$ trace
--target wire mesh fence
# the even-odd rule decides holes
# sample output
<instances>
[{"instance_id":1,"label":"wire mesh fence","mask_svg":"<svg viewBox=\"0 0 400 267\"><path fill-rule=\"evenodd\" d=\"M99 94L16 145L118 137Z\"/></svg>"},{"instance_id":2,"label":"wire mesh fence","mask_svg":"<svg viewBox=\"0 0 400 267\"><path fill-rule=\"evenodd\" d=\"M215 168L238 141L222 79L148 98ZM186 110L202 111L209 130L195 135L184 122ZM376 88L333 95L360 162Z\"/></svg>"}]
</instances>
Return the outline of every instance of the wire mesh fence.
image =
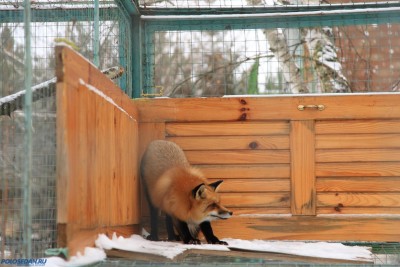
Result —
<instances>
[{"instance_id":1,"label":"wire mesh fence","mask_svg":"<svg viewBox=\"0 0 400 267\"><path fill-rule=\"evenodd\" d=\"M131 68L130 53L129 22L126 15L113 1L100 1L99 41L94 38L95 27L93 1L64 2L60 1L37 1L32 3L31 44L33 72L32 79L34 98L32 109L32 145L31 196L32 257L42 257L46 249L55 247L57 239L56 230L56 115L55 92L55 65L54 46L58 43L66 43L92 61L95 59L94 42L99 42L99 68L103 69L118 65L125 69L123 76L118 80L119 86L129 93L132 87L129 72ZM23 184L24 160L24 122L25 114L23 110L24 94L19 92L24 91L24 54L26 50L24 40L23 5L21 1L1 1L0 6L0 33L1 37L0 56L0 102L1 106L0 129L0 258L17 258L23 256L23 203L24 189Z\"/></svg>"},{"instance_id":2,"label":"wire mesh fence","mask_svg":"<svg viewBox=\"0 0 400 267\"><path fill-rule=\"evenodd\" d=\"M33 257L43 256L44 250L56 246L56 111L54 87L54 45L65 42L93 62L98 57L100 69L121 65L125 71L117 84L129 95L134 95L133 82L133 50L139 50L142 82L141 92L172 97L214 96L248 94L329 93L400 92L400 20L393 15L399 8L398 1L344 1L218 0L146 0L134 1L143 15L140 25L133 25L131 16L121 6L122 1L99 1L99 28L95 29L94 1L82 1L41 0L32 2L32 20L31 24L33 69L32 84L44 89L38 98L34 100L32 115L32 156L33 164L31 180L32 204L32 227ZM23 216L22 208L24 188L22 181L24 157L24 117L22 97L14 95L24 89L24 30L22 1L0 1L0 104L2 104L0 120L0 258L22 256ZM137 37L142 42L140 47L133 47L131 35L134 26L141 28ZM339 7L352 13L346 17L327 11ZM3 104L10 100L10 96L21 102L12 108ZM322 6L324 12L308 13ZM283 13L295 11L296 15L285 17ZM170 17L145 17L160 14ZM370 7L383 8L380 13ZM100 31L98 39L94 34L96 30ZM99 43L99 52L94 48ZM358 14L354 9L362 9Z\"/></svg>"},{"instance_id":3,"label":"wire mesh fence","mask_svg":"<svg viewBox=\"0 0 400 267\"><path fill-rule=\"evenodd\" d=\"M400 42L400 23L377 24L372 22L364 25L303 27L297 28L248 29L168 31L155 31L154 36L154 58L154 76L145 87L158 93L163 88L163 95L174 97L189 96L213 96L247 94L315 93L349 93L372 92L390 92L399 90L400 49L396 44Z\"/></svg>"}]
</instances>

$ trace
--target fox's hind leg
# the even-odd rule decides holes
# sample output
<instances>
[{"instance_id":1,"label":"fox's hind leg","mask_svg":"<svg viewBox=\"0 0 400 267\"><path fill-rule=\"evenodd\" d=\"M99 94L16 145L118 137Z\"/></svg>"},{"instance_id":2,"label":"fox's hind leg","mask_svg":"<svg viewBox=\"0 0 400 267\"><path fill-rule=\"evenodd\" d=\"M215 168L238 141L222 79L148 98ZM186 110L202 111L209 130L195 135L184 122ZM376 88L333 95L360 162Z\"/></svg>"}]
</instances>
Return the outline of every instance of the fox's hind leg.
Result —
<instances>
[{"instance_id":1,"label":"fox's hind leg","mask_svg":"<svg viewBox=\"0 0 400 267\"><path fill-rule=\"evenodd\" d=\"M158 232L158 223L159 209L155 208L151 203L150 206L150 217L151 223L150 221L151 227L151 233L149 237L147 237L147 239L155 241L159 241Z\"/></svg>"},{"instance_id":2,"label":"fox's hind leg","mask_svg":"<svg viewBox=\"0 0 400 267\"><path fill-rule=\"evenodd\" d=\"M147 238L148 240L159 241L158 232L158 223L159 209L155 207L152 203L148 192L146 187L145 191L146 197L149 205L150 215L150 222L151 230L150 234Z\"/></svg>"},{"instance_id":3,"label":"fox's hind leg","mask_svg":"<svg viewBox=\"0 0 400 267\"><path fill-rule=\"evenodd\" d=\"M212 229L211 224L209 221L206 221L200 224L200 228L204 236L209 244L213 244L228 245L228 243L224 241L219 240L214 234Z\"/></svg>"}]
</instances>

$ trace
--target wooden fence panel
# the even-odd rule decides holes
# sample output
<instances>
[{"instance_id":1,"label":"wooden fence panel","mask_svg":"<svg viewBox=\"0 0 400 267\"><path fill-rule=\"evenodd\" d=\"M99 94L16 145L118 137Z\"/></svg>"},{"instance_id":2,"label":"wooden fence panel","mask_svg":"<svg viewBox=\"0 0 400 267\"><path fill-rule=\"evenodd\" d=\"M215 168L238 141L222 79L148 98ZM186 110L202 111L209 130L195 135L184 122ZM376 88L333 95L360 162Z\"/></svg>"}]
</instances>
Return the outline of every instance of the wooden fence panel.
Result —
<instances>
[{"instance_id":1,"label":"wooden fence panel","mask_svg":"<svg viewBox=\"0 0 400 267\"><path fill-rule=\"evenodd\" d=\"M93 242L97 233L118 233L128 235L134 232L147 214L145 200L140 197L139 176L139 161L148 144L154 139L165 139L175 142L183 148L190 162L201 170L211 180L224 179L221 189L222 202L234 211L234 216L228 220L215 222L215 231L219 237L273 239L400 241L400 203L400 94L346 95L202 98L194 99L142 99L133 101L89 63L70 49L58 47L57 52L57 123L58 223L60 246L68 245L74 252ZM326 108L322 111L315 109L298 110L298 105L323 104Z\"/></svg>"},{"instance_id":2,"label":"wooden fence panel","mask_svg":"<svg viewBox=\"0 0 400 267\"><path fill-rule=\"evenodd\" d=\"M139 111L141 123L163 124L156 138L173 141L183 148L190 162L199 168L210 180L224 179L221 189L222 202L234 211L234 216L227 221L215 222L215 231L222 237L273 239L395 241L400 241L400 234L397 230L400 224L400 125L399 94L380 94L362 95L353 94L348 95L249 97L236 97L189 99L156 99L134 101ZM323 104L326 108L322 111L315 109L298 110L300 105Z\"/></svg>"},{"instance_id":3,"label":"wooden fence panel","mask_svg":"<svg viewBox=\"0 0 400 267\"><path fill-rule=\"evenodd\" d=\"M109 233L116 232L120 234L129 235L138 230L140 221L139 198L138 155L138 130L137 113L128 96L122 94L120 89L116 86L90 63L69 48L60 46L56 48L57 84L57 172L58 238L60 247L68 247L70 256L81 250L86 246L93 245L98 233Z\"/></svg>"}]
</instances>

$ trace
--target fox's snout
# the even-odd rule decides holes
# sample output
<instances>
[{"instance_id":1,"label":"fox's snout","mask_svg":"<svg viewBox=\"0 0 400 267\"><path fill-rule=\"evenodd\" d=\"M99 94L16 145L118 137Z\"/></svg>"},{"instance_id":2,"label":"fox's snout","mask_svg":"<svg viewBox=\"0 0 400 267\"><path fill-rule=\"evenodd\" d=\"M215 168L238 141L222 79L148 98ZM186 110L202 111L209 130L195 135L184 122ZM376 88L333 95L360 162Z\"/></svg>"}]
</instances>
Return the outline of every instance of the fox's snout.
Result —
<instances>
[{"instance_id":1,"label":"fox's snout","mask_svg":"<svg viewBox=\"0 0 400 267\"><path fill-rule=\"evenodd\" d=\"M226 209L222 210L214 211L212 211L210 215L215 219L222 219L224 220L230 218L233 214L233 212Z\"/></svg>"}]
</instances>

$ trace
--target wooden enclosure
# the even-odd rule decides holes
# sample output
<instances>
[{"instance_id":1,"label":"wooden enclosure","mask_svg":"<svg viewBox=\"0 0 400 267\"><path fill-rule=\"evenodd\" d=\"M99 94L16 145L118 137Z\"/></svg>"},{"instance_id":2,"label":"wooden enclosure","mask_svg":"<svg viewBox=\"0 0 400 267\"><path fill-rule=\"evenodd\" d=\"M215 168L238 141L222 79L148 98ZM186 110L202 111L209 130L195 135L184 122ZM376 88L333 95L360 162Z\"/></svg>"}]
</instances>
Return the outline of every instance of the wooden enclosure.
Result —
<instances>
[{"instance_id":1,"label":"wooden enclosure","mask_svg":"<svg viewBox=\"0 0 400 267\"><path fill-rule=\"evenodd\" d=\"M374 94L366 95L243 97L135 100L140 119L139 128L141 147L151 139L163 138L177 143L184 149L190 162L200 168L211 179L224 179L225 183L221 186L223 203L234 211L234 216L227 221L216 222L216 232L222 236L249 239L270 239L400 241L400 122L400 94ZM323 110L318 110L318 105L323 105ZM310 105L300 111L302 105Z\"/></svg>"},{"instance_id":2,"label":"wooden enclosure","mask_svg":"<svg viewBox=\"0 0 400 267\"><path fill-rule=\"evenodd\" d=\"M57 50L57 75L58 219L60 240L74 251L93 242L97 233L115 231L125 236L138 231L141 219L138 168L141 155L149 142L156 139L165 139L175 142L184 149L190 162L202 170L210 180L223 178L226 182L221 186L222 202L234 212L234 216L226 221L215 222L215 232L221 238L227 237L248 239L400 241L400 121L400 94L301 95L254 97L247 96L212 98L171 99L167 98L131 100L89 63L66 47ZM97 88L104 96L92 88Z\"/></svg>"},{"instance_id":3,"label":"wooden enclosure","mask_svg":"<svg viewBox=\"0 0 400 267\"><path fill-rule=\"evenodd\" d=\"M82 251L85 246L94 245L94 241L99 233L116 233L124 235L130 235L137 231L140 220L137 164L138 130L137 113L131 99L127 96L111 81L81 56L67 47L59 46L56 50L57 98L57 215L58 239L59 247L69 247L69 255L73 255L78 251Z\"/></svg>"}]
</instances>

